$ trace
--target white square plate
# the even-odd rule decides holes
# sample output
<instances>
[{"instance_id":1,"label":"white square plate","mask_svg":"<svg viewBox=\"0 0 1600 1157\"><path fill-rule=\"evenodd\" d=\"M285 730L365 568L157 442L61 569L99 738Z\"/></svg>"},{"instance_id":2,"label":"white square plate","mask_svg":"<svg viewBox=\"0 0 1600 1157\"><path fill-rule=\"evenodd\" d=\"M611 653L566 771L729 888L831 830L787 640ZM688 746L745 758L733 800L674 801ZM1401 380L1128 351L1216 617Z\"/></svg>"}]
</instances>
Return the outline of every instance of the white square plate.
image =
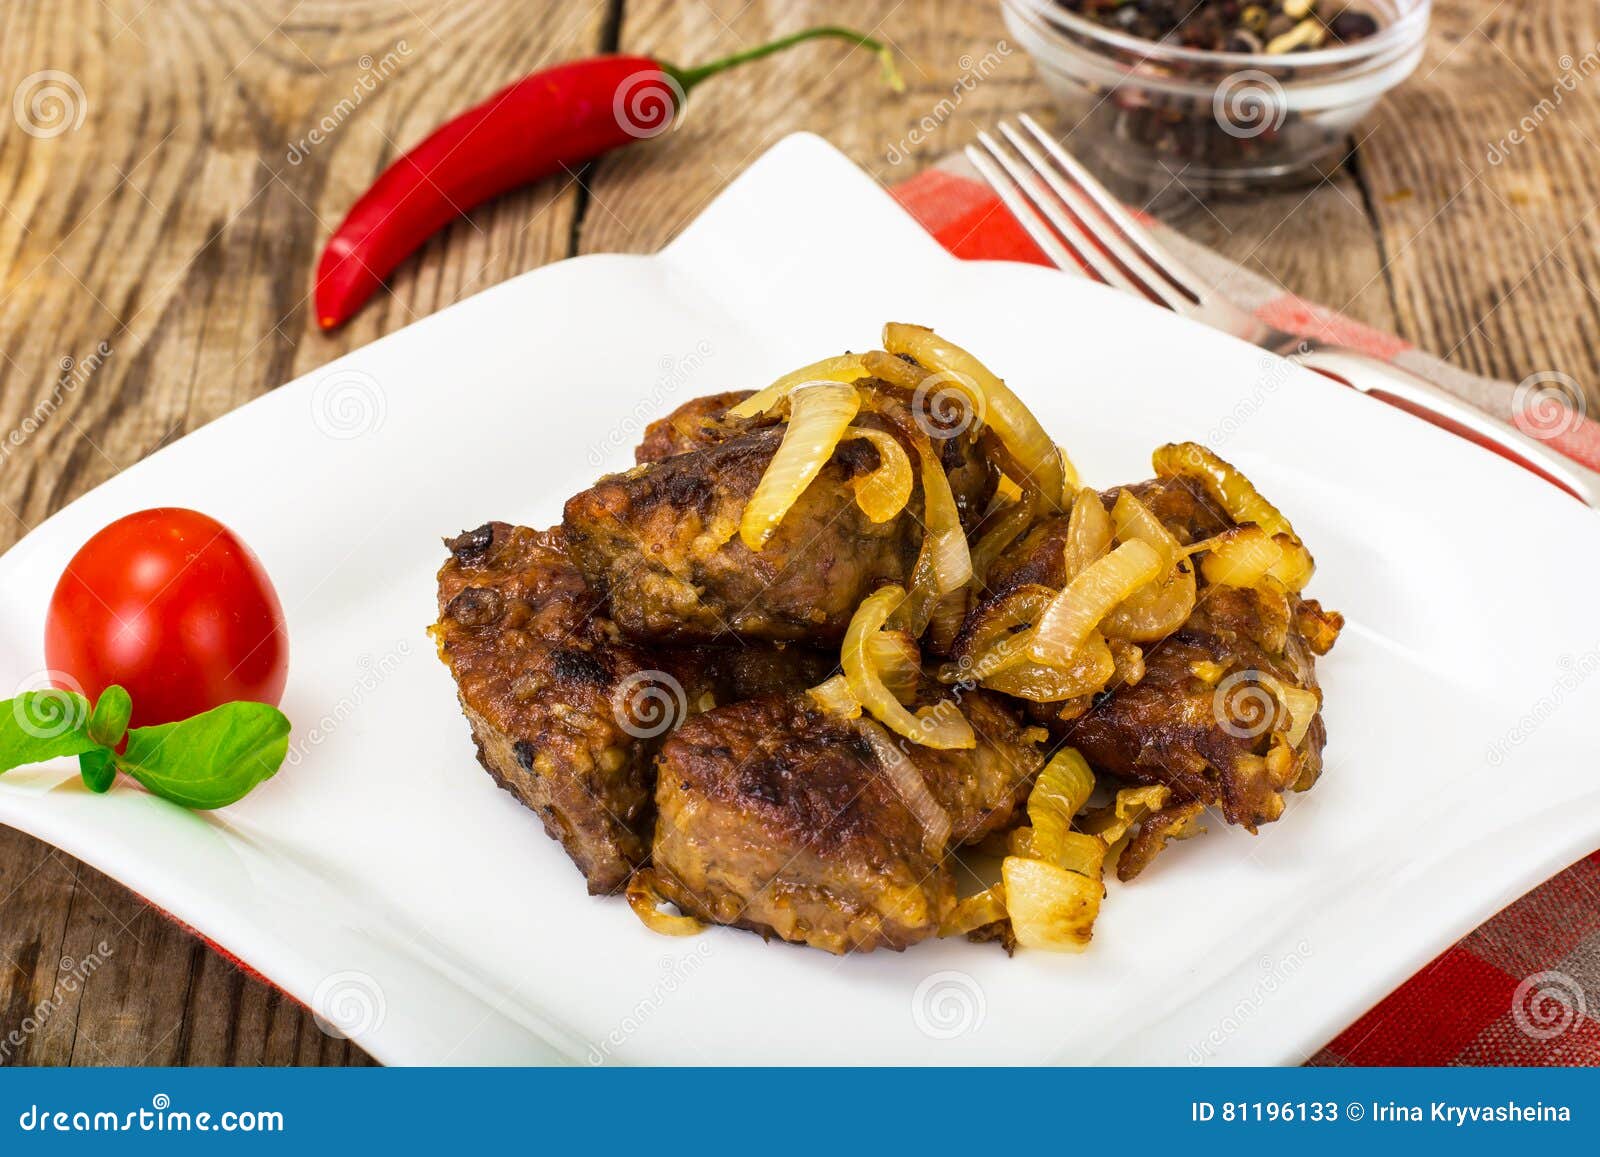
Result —
<instances>
[{"instance_id":1,"label":"white square plate","mask_svg":"<svg viewBox=\"0 0 1600 1157\"><path fill-rule=\"evenodd\" d=\"M230 950L389 1062L774 1063L1299 1062L1477 921L1600 843L1600 788L1591 729L1600 712L1599 522L1568 497L1477 448L1226 337L1055 270L951 259L848 161L816 137L794 136L759 160L681 237L656 257L590 256L540 269L476 296L287 385L157 453L51 518L0 560L0 689L22 685L42 667L42 614L54 582L76 547L115 516L162 504L196 506L232 525L263 557L287 607L294 655L285 708L296 726L291 765L242 803L219 814L191 814L129 787L91 797L68 762L0 778L0 818L94 864ZM644 423L696 394L757 385L828 352L870 346L890 318L928 323L975 351L1004 375L1100 486L1147 477L1149 450L1168 439L1206 440L1240 465L1297 523L1321 563L1312 591L1350 623L1322 670L1330 738L1324 779L1257 837L1220 829L1170 852L1135 886L1113 886L1091 949L1081 956L1002 952L956 940L844 960L720 928L685 942L651 935L618 899L596 899L536 820L478 769L450 681L428 642L441 537L495 518L541 527L558 521L564 497L625 463Z\"/></svg>"}]
</instances>

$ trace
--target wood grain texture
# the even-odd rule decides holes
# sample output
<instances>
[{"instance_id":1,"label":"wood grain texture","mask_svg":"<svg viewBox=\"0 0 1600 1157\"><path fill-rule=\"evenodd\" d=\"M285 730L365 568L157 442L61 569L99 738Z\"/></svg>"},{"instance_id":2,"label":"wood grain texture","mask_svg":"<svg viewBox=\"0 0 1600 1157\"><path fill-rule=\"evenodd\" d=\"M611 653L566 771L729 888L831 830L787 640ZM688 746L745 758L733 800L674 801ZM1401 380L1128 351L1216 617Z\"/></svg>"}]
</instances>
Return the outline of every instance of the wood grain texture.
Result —
<instances>
[{"instance_id":1,"label":"wood grain texture","mask_svg":"<svg viewBox=\"0 0 1600 1157\"><path fill-rule=\"evenodd\" d=\"M576 0L304 0L15 0L0 6L0 99L29 83L21 120L0 107L0 432L29 431L0 445L0 549L62 505L174 438L325 361L513 274L580 251L652 252L676 234L728 180L783 134L805 128L828 137L886 185L907 178L1007 112L1050 109L1025 57L1007 46L994 0ZM1170 211L1186 231L1283 285L1485 373L1512 378L1551 368L1571 374L1600 406L1594 163L1600 135L1600 61L1544 112L1540 104L1598 48L1600 14L1591 0L1440 0L1426 60L1416 76L1363 126L1346 170L1315 188L1215 204L1180 198ZM117 884L34 839L0 828L0 1064L363 1064L360 1050L323 1034L300 1006L239 970ZM614 46L691 64L815 22L849 21L890 41L902 57L908 93L888 94L869 55L829 42L707 82L678 130L492 204L457 222L398 271L384 295L334 338L316 332L307 297L315 255L334 222L386 162L443 118L536 66ZM1489 152L1531 115L1538 123L1496 163ZM52 83L66 103L54 108L27 98Z\"/></svg>"}]
</instances>

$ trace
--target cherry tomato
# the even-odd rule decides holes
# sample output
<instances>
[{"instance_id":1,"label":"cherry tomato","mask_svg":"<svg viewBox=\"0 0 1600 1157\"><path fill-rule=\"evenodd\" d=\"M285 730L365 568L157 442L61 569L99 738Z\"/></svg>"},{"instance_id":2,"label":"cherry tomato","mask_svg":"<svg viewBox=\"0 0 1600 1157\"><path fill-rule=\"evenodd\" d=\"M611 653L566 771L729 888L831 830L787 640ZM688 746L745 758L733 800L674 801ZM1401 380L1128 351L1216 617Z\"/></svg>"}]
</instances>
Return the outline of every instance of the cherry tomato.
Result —
<instances>
[{"instance_id":1,"label":"cherry tomato","mask_svg":"<svg viewBox=\"0 0 1600 1157\"><path fill-rule=\"evenodd\" d=\"M173 722L239 699L278 705L287 677L288 640L281 604L268 576L253 552L228 528L205 514L178 508L160 508L128 515L99 531L74 556L53 592L46 623L46 662L62 686L75 681L94 702L108 685L121 684L132 697L134 727Z\"/></svg>"}]
</instances>

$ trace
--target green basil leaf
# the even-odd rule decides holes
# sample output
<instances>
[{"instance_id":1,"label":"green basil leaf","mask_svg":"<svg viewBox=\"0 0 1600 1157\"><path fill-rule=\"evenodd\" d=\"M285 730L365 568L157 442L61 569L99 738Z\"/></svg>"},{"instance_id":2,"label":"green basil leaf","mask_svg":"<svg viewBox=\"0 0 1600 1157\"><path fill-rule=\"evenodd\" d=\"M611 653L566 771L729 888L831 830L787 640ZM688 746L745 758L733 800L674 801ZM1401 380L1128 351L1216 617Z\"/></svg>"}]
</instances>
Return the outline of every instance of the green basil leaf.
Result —
<instances>
[{"instance_id":1,"label":"green basil leaf","mask_svg":"<svg viewBox=\"0 0 1600 1157\"><path fill-rule=\"evenodd\" d=\"M253 702L232 702L179 722L129 730L125 752L117 760L117 768L133 777L153 793L186 807L203 810L231 805L276 772L286 756L291 723L277 708Z\"/></svg>"},{"instance_id":2,"label":"green basil leaf","mask_svg":"<svg viewBox=\"0 0 1600 1157\"><path fill-rule=\"evenodd\" d=\"M115 748L120 742L127 729L132 709L131 699L127 691L119 685L111 685L102 692L88 723L88 733L95 742L107 748Z\"/></svg>"},{"instance_id":3,"label":"green basil leaf","mask_svg":"<svg viewBox=\"0 0 1600 1157\"><path fill-rule=\"evenodd\" d=\"M17 767L90 751L99 746L88 734L89 702L82 694L56 689L45 689L25 693L0 703L0 773Z\"/></svg>"},{"instance_id":4,"label":"green basil leaf","mask_svg":"<svg viewBox=\"0 0 1600 1157\"><path fill-rule=\"evenodd\" d=\"M80 773L84 783L91 791L102 794L110 790L116 776L115 753L103 747L79 755Z\"/></svg>"}]
</instances>

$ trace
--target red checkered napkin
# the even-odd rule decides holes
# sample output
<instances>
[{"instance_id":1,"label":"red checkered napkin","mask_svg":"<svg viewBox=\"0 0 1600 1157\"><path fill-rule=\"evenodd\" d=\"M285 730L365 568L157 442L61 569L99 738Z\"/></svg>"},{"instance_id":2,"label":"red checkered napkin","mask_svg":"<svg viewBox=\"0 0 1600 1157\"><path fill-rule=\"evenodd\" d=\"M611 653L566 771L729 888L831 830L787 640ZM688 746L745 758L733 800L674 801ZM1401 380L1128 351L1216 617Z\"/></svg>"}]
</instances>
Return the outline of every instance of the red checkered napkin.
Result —
<instances>
[{"instance_id":1,"label":"red checkered napkin","mask_svg":"<svg viewBox=\"0 0 1600 1157\"><path fill-rule=\"evenodd\" d=\"M1600 852L1596 852L1509 906L1422 970L1311 1058L1314 1065L1600 1065ZM1230 297L1278 329L1345 345L1400 364L1550 444L1591 469L1600 469L1600 425L1554 400L1541 377L1518 386L1473 375L1410 347L1402 340L1282 291L1270 282L1153 221L1159 240L1214 284L1227 284ZM894 197L949 251L961 258L1051 263L991 191L953 160L893 188Z\"/></svg>"}]
</instances>

